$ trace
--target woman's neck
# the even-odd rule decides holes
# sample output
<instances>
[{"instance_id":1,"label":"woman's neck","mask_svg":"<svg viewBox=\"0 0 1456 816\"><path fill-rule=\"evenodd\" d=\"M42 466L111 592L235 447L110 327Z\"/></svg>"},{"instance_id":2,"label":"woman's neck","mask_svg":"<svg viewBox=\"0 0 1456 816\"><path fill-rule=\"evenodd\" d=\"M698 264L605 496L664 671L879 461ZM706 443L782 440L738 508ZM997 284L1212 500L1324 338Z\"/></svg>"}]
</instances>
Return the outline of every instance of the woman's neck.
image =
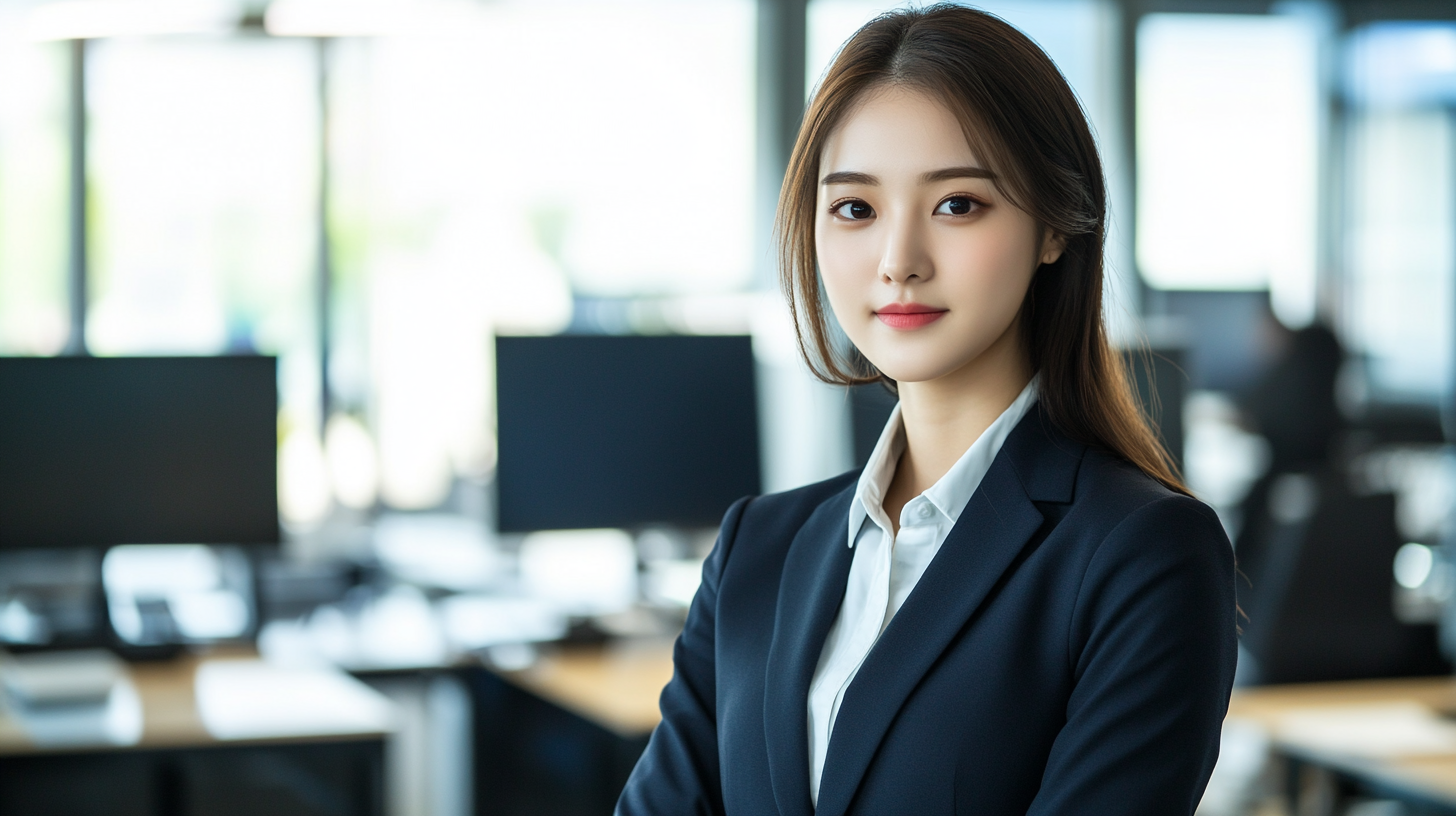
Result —
<instances>
[{"instance_id":1,"label":"woman's neck","mask_svg":"<svg viewBox=\"0 0 1456 816\"><path fill-rule=\"evenodd\" d=\"M884 500L884 510L897 531L900 512L904 505L940 480L971 446L1016 399L1033 375L1014 326L985 352L963 367L935 380L899 383L900 406L906 445Z\"/></svg>"}]
</instances>

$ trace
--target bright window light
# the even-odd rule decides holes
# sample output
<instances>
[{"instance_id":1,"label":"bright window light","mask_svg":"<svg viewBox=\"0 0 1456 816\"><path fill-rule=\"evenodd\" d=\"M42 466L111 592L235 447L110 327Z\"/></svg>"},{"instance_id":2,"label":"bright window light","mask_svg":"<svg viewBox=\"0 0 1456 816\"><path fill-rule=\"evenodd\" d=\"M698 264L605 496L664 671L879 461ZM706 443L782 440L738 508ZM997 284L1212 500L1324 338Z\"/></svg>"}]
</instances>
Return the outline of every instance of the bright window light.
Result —
<instances>
[{"instance_id":1,"label":"bright window light","mask_svg":"<svg viewBox=\"0 0 1456 816\"><path fill-rule=\"evenodd\" d=\"M0 354L55 354L64 347L69 327L66 293L67 154L66 121L67 48L30 41L26 35L27 8L18 3L0 3L0 92Z\"/></svg>"},{"instance_id":2,"label":"bright window light","mask_svg":"<svg viewBox=\"0 0 1456 816\"><path fill-rule=\"evenodd\" d=\"M1315 315L1319 133L1319 25L1301 16L1152 14L1139 23L1137 50L1137 260L1148 283L1163 289L1270 290L1275 314L1289 326L1306 325Z\"/></svg>"},{"instance_id":3,"label":"bright window light","mask_svg":"<svg viewBox=\"0 0 1456 816\"><path fill-rule=\"evenodd\" d=\"M1348 252L1344 322L1354 346L1368 357L1367 378L1375 399L1400 401L1433 400L1446 392L1451 375L1453 270L1456 266L1456 187L1452 180L1456 165L1456 129L1446 109L1368 111L1352 116L1347 139L1350 156L1348 208L1350 221L1344 235Z\"/></svg>"},{"instance_id":4,"label":"bright window light","mask_svg":"<svg viewBox=\"0 0 1456 816\"><path fill-rule=\"evenodd\" d=\"M311 340L311 276L315 255L318 110L313 49L305 42L263 39L154 38L107 41L90 46L91 181L93 190L93 295L87 339L93 350L101 354L208 353L251 350L288 353ZM297 401L284 361L284 404Z\"/></svg>"},{"instance_id":5,"label":"bright window light","mask_svg":"<svg viewBox=\"0 0 1456 816\"><path fill-rule=\"evenodd\" d=\"M479 5L468 0L273 0L265 14L265 30L273 36L342 37L405 35L461 35L480 22Z\"/></svg>"},{"instance_id":6,"label":"bright window light","mask_svg":"<svg viewBox=\"0 0 1456 816\"><path fill-rule=\"evenodd\" d=\"M242 14L241 4L225 0L60 0L39 5L31 12L28 33L36 41L181 34L223 34L235 29Z\"/></svg>"},{"instance_id":7,"label":"bright window light","mask_svg":"<svg viewBox=\"0 0 1456 816\"><path fill-rule=\"evenodd\" d=\"M573 321L575 298L672 298L731 295L753 285L754 83L755 6L751 0L629 0L608 4L570 0L526 3L501 0L477 6L478 21L462 32L340 40L330 46L332 172L339 315L358 315L357 326L339 326L333 375L341 383L342 360L354 360L378 454L380 499L394 509L437 507L449 494L454 478L482 478L493 466L491 335L558 333Z\"/></svg>"},{"instance_id":8,"label":"bright window light","mask_svg":"<svg viewBox=\"0 0 1456 816\"><path fill-rule=\"evenodd\" d=\"M1344 77L1348 96L1363 105L1390 108L1431 107L1456 103L1456 22L1389 22L1369 25L1361 28L1350 38Z\"/></svg>"},{"instance_id":9,"label":"bright window light","mask_svg":"<svg viewBox=\"0 0 1456 816\"><path fill-rule=\"evenodd\" d=\"M1366 359L1366 380L1372 400L1387 402L1435 402L1448 392L1452 374L1453 307L1456 303L1456 129L1449 107L1456 101L1456 24L1394 23L1365 26L1350 35L1344 61L1349 123L1344 140L1346 169L1345 210L1348 219L1341 233L1345 258L1342 329L1356 351Z\"/></svg>"}]
</instances>

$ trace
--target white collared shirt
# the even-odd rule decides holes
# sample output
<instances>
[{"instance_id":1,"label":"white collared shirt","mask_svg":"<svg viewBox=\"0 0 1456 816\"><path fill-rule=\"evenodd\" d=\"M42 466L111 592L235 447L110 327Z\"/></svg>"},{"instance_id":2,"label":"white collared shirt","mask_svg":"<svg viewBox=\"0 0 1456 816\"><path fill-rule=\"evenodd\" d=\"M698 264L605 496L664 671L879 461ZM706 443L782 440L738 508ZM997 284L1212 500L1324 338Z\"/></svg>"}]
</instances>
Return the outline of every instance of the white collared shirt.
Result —
<instances>
[{"instance_id":1,"label":"white collared shirt","mask_svg":"<svg viewBox=\"0 0 1456 816\"><path fill-rule=\"evenodd\" d=\"M1006 438L1037 400L1037 381L1034 376L1011 405L985 431L938 482L905 505L900 514L900 530L896 537L882 504L906 444L899 404L895 407L859 479L848 517L848 546L854 549L845 595L837 617L826 638L808 694L810 793L816 806L829 740L845 693L870 650L918 582L989 469Z\"/></svg>"}]
</instances>

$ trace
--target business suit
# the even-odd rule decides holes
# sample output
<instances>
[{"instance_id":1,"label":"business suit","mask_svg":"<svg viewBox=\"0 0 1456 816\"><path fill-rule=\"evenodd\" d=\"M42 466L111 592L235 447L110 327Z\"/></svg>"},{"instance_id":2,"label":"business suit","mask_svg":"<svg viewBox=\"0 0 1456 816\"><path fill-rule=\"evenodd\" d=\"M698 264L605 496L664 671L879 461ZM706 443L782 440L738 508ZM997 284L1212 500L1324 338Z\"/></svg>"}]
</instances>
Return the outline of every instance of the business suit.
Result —
<instances>
[{"instance_id":1,"label":"business suit","mask_svg":"<svg viewBox=\"0 0 1456 816\"><path fill-rule=\"evenodd\" d=\"M675 675L662 694L663 719L618 803L622 815L690 813L801 816L859 814L1191 814L1212 770L1236 660L1232 550L1211 509L1161 486L1129 464L1058 434L1038 407L1017 424L932 563L866 658L845 695L825 761L817 809L809 798L805 696L824 641L843 597L852 553L845 545L845 521L857 474L851 473L794 491L738 501L728 512L675 651Z\"/></svg>"}]
</instances>

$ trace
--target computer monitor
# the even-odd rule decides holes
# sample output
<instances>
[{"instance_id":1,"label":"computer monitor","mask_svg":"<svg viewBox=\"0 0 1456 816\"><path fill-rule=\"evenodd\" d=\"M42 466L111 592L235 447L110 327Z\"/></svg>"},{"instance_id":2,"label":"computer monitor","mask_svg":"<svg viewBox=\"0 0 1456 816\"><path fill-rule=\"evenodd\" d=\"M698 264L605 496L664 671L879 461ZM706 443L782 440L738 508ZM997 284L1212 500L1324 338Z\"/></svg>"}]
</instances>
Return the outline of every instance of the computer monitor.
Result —
<instances>
[{"instance_id":1,"label":"computer monitor","mask_svg":"<svg viewBox=\"0 0 1456 816\"><path fill-rule=\"evenodd\" d=\"M502 532L666 524L689 527L715 526L733 500L761 490L756 390L751 342L747 336L568 336L503 337L496 340L498 444L498 523Z\"/></svg>"},{"instance_id":2,"label":"computer monitor","mask_svg":"<svg viewBox=\"0 0 1456 816\"><path fill-rule=\"evenodd\" d=\"M0 549L96 546L137 543L265 544L280 541L277 502L277 381L275 357L0 358Z\"/></svg>"}]
</instances>

